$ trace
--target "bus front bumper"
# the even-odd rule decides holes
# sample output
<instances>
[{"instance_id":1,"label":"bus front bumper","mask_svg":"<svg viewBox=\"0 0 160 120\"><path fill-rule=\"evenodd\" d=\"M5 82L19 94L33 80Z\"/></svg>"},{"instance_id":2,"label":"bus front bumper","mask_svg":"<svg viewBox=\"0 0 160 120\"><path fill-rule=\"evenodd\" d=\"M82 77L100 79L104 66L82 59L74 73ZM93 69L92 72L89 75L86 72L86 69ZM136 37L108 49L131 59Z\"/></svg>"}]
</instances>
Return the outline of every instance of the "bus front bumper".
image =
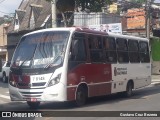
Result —
<instances>
[{"instance_id":1,"label":"bus front bumper","mask_svg":"<svg viewBox=\"0 0 160 120\"><path fill-rule=\"evenodd\" d=\"M66 92L65 93L66 89L66 87L61 83L59 83L55 85L50 87L43 88L25 89L21 89L14 87L10 85L9 84L9 89L10 97L12 101L34 101L32 102L41 101L56 101L54 102L63 101L67 101Z\"/></svg>"}]
</instances>

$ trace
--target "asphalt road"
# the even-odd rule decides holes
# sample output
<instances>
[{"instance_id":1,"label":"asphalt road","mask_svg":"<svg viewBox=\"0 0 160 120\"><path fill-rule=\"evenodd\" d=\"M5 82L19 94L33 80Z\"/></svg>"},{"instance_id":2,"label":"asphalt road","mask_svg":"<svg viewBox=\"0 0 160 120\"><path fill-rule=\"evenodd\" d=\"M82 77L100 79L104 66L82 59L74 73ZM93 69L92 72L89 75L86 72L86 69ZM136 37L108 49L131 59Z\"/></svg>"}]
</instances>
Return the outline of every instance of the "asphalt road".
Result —
<instances>
[{"instance_id":1,"label":"asphalt road","mask_svg":"<svg viewBox=\"0 0 160 120\"><path fill-rule=\"evenodd\" d=\"M64 103L60 103L46 102L41 104L40 108L36 110L32 110L28 107L26 103L22 102L11 102L9 98L8 87L8 85L4 83L0 82L0 111L17 111L19 112L32 111L36 112L41 111L48 115L53 117L33 118L24 118L27 120L53 120L51 119L58 120L69 120L73 119L80 120L108 120L106 119L113 120L153 120L159 120L159 118L157 117L114 117L111 115L111 117L107 117L105 116L112 114L116 113L115 112L116 111L120 111L119 114L124 111L132 111L130 112L135 111L133 114L137 111L139 114L139 111L145 111L143 112L150 111L155 114L157 113L153 111L160 111L160 106L159 102L160 98L160 86L153 86L147 87L143 89L135 90L133 96L130 98L125 98L118 94L110 95L109 96L97 97L89 99L87 104L85 106L77 108L72 103L68 102ZM99 117L101 116L94 117L99 111L103 111L101 113L104 111L109 111L109 112L104 113L103 114L105 117ZM82 111L82 115L86 115L90 117L82 117L84 116L78 117L71 117L72 115L75 116L76 114L80 114L79 110L80 111ZM61 113L60 117L55 117L54 115L57 110L60 114ZM17 120L22 118L12 118L12 120ZM95 111L91 113L87 111L89 111ZM109 113L111 111L115 111L113 113ZM70 113L67 115L66 111ZM45 112L48 111L50 112Z\"/></svg>"}]
</instances>

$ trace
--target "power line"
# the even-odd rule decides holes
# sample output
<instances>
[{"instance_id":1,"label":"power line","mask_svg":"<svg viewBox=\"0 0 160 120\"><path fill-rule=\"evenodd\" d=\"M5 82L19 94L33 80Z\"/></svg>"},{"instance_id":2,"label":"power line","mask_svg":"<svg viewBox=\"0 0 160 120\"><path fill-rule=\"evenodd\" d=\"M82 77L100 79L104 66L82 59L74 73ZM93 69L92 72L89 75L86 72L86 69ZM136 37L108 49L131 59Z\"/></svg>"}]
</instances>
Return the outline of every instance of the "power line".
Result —
<instances>
[{"instance_id":1,"label":"power line","mask_svg":"<svg viewBox=\"0 0 160 120\"><path fill-rule=\"evenodd\" d=\"M2 0L1 2L0 0L0 4L5 1L6 0Z\"/></svg>"},{"instance_id":2,"label":"power line","mask_svg":"<svg viewBox=\"0 0 160 120\"><path fill-rule=\"evenodd\" d=\"M10 13L8 13L1 11L0 12L1 13L8 14L12 14ZM0 2L1 7L2 5L1 3L5 1L6 0L1 0ZM3 9L5 7L9 7L3 4L3 5Z\"/></svg>"},{"instance_id":3,"label":"power line","mask_svg":"<svg viewBox=\"0 0 160 120\"><path fill-rule=\"evenodd\" d=\"M8 13L1 11L0 12L1 13L7 14L11 14L13 13ZM6 0L1 0L0 3L0 4L5 1Z\"/></svg>"},{"instance_id":4,"label":"power line","mask_svg":"<svg viewBox=\"0 0 160 120\"><path fill-rule=\"evenodd\" d=\"M8 13L1 11L0 12L1 13L7 14L11 14L13 13Z\"/></svg>"}]
</instances>

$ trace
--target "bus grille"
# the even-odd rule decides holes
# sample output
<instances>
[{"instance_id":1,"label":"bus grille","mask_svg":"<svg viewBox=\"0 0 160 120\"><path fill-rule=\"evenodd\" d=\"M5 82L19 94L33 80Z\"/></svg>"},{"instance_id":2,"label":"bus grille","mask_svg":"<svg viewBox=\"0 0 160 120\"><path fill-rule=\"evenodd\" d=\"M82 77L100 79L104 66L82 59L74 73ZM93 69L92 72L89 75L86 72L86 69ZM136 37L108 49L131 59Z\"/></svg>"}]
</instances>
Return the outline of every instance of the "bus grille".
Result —
<instances>
[{"instance_id":1,"label":"bus grille","mask_svg":"<svg viewBox=\"0 0 160 120\"><path fill-rule=\"evenodd\" d=\"M32 86L43 86L47 83L46 82L43 82L39 83L32 83Z\"/></svg>"},{"instance_id":2,"label":"bus grille","mask_svg":"<svg viewBox=\"0 0 160 120\"><path fill-rule=\"evenodd\" d=\"M28 83L18 83L18 86L21 87L28 87Z\"/></svg>"},{"instance_id":3,"label":"bus grille","mask_svg":"<svg viewBox=\"0 0 160 120\"><path fill-rule=\"evenodd\" d=\"M30 87L28 88L33 87L40 87L45 86L46 82L41 82L39 83L34 83L30 84L26 83L17 83L18 87L21 87L19 88L24 87Z\"/></svg>"},{"instance_id":4,"label":"bus grille","mask_svg":"<svg viewBox=\"0 0 160 120\"><path fill-rule=\"evenodd\" d=\"M42 92L21 92L21 94L25 97L29 97L27 98L34 97L42 97L40 96L44 93Z\"/></svg>"}]
</instances>

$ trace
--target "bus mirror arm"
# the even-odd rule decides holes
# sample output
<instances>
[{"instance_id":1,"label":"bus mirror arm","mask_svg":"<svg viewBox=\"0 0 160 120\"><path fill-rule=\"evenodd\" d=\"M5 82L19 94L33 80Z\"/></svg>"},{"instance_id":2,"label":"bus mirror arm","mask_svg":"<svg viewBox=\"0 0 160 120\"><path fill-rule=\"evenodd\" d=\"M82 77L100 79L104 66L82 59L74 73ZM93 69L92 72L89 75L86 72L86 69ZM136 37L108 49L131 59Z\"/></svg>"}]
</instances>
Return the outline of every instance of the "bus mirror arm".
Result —
<instances>
[{"instance_id":1,"label":"bus mirror arm","mask_svg":"<svg viewBox=\"0 0 160 120\"><path fill-rule=\"evenodd\" d=\"M72 43L72 45L71 49L69 53L69 59L74 60L76 59L76 55L78 54L78 48L77 50L78 44L78 40L74 40Z\"/></svg>"},{"instance_id":2,"label":"bus mirror arm","mask_svg":"<svg viewBox=\"0 0 160 120\"><path fill-rule=\"evenodd\" d=\"M73 58L71 56L72 54L70 50L69 55L69 59Z\"/></svg>"},{"instance_id":3,"label":"bus mirror arm","mask_svg":"<svg viewBox=\"0 0 160 120\"><path fill-rule=\"evenodd\" d=\"M0 57L0 72L2 72L2 59Z\"/></svg>"}]
</instances>

